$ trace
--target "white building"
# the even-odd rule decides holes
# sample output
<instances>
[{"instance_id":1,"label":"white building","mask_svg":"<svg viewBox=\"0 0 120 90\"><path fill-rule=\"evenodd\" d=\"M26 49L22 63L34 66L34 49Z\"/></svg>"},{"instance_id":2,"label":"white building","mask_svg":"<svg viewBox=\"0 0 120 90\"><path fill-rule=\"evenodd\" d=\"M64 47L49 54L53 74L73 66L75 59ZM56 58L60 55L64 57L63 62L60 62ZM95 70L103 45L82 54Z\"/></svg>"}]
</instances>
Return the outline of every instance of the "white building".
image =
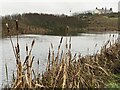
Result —
<instances>
[{"instance_id":1,"label":"white building","mask_svg":"<svg viewBox=\"0 0 120 90\"><path fill-rule=\"evenodd\" d=\"M99 9L96 7L96 8L93 12L93 14L106 14L113 13L112 8L108 9L107 8L103 9L105 8Z\"/></svg>"}]
</instances>

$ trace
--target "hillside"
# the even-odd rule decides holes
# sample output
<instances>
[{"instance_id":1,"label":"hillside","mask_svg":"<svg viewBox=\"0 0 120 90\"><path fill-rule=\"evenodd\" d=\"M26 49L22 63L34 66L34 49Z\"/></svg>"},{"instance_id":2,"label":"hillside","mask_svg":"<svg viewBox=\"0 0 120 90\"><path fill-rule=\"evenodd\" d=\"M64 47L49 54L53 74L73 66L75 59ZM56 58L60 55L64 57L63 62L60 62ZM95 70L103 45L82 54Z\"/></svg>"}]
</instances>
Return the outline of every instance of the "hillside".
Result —
<instances>
[{"instance_id":1,"label":"hillside","mask_svg":"<svg viewBox=\"0 0 120 90\"><path fill-rule=\"evenodd\" d=\"M88 19L88 24L89 22L87 29L88 30L89 30L92 31L90 30L95 31L111 31L118 30L118 17L110 17L106 15L102 15L98 16L93 16Z\"/></svg>"},{"instance_id":2,"label":"hillside","mask_svg":"<svg viewBox=\"0 0 120 90\"><path fill-rule=\"evenodd\" d=\"M68 31L70 35L74 35L80 32L97 31L105 31L110 30L108 31L118 30L118 23L117 25L118 16L117 14L105 15L96 15L86 14L82 14L75 16L57 15L47 14L29 13L23 13L25 14L20 15L22 14L11 15L10 17L10 15L3 17L2 18L3 36L7 36L8 34L5 24L8 23L9 23L9 25L11 32L12 35L16 35L17 31L16 33L15 24L15 20L18 19L19 23L19 34L48 34L61 35L65 35L65 32L66 26L69 26L69 31Z\"/></svg>"}]
</instances>

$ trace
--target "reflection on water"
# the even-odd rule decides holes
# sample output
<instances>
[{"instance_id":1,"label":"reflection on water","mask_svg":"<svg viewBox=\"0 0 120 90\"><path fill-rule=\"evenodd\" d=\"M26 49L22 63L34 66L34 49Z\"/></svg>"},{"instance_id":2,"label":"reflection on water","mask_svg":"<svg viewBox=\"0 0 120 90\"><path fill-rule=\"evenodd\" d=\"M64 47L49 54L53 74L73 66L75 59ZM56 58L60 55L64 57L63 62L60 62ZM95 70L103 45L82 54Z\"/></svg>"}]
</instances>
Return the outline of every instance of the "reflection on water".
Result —
<instances>
[{"instance_id":1,"label":"reflection on water","mask_svg":"<svg viewBox=\"0 0 120 90\"><path fill-rule=\"evenodd\" d=\"M37 62L38 58L40 61L40 72L44 71L47 60L48 50L50 46L51 42L53 44L55 52L57 52L57 48L59 44L60 38L60 36L56 36L40 35L20 35L19 37L20 51L21 56L21 60L24 60L25 58L25 47L26 43L30 48L31 43L34 38L35 42L35 45L33 49L32 55L34 55L35 56L34 63L33 67L36 68L35 66ZM100 50L101 46L103 46L105 42L110 38L113 43L118 36L118 34L117 33L111 34L107 33L103 34L89 34L83 33L78 36L72 36L72 49L71 49L73 56L76 53L81 53L81 55L93 54ZM11 44L9 38L2 38L4 39L0 39L0 45L2 49L0 49L2 53L0 57L2 57L2 64L0 61L0 65L1 63L4 68L5 64L5 62L8 66L9 75L9 79L10 79L12 75L11 75L16 66L15 63L15 58L13 53ZM0 71L2 71L2 77L4 83L5 77L5 69L1 67L0 66ZM65 48L65 41L66 37L64 37L63 40L62 47L61 45L61 50L64 50ZM14 43L14 46L16 43L16 39L15 35L12 39ZM68 39L70 38L68 37L67 37ZM94 46L97 45L96 47ZM112 38L113 37L115 38Z\"/></svg>"}]
</instances>

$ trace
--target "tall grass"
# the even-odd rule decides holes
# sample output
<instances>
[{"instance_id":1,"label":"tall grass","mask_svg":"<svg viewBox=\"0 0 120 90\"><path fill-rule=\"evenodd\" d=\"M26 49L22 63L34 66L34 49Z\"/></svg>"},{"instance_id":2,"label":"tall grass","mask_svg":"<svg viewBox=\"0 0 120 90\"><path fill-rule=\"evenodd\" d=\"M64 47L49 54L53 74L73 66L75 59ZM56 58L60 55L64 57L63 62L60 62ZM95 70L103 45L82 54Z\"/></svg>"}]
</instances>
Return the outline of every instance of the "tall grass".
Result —
<instances>
[{"instance_id":1,"label":"tall grass","mask_svg":"<svg viewBox=\"0 0 120 90\"><path fill-rule=\"evenodd\" d=\"M88 55L83 57L80 55L74 54L76 55L72 55L71 48L71 36L70 38L66 37L66 46L65 44L66 49L65 50L61 50L61 45L63 41L63 37L61 37L58 47L58 50L56 55L55 56L53 44L51 42L51 47L49 48L48 59L46 67L46 71L43 73L39 73L39 71L35 72L34 68L32 68L34 57L31 53L33 49L35 42L35 40L33 40L30 47L29 48L27 44L26 47L26 57L23 63L20 56L20 51L19 40L18 42L19 37L17 35L17 41L16 45L13 45L12 39L10 33L9 27L6 23L10 38L10 39L15 57L16 59L16 64L17 72L16 70L17 75L15 76L13 72L13 80L11 84L10 83L9 88L15 89L20 88L22 89L27 88L50 88L52 89L59 88L63 89L68 88L73 88L71 89L78 88L102 88L106 87L106 84L113 79L112 77L112 73L117 72L119 71L116 69L120 68L119 63L120 65L120 43L118 42L116 42L108 48L106 47L111 44L110 40L102 47L100 53L99 53L92 55ZM18 21L16 21L16 30L18 30ZM67 26L66 31L67 32L66 35L68 35L68 29L69 29ZM38 67L38 71L39 69L39 59L37 63Z\"/></svg>"}]
</instances>

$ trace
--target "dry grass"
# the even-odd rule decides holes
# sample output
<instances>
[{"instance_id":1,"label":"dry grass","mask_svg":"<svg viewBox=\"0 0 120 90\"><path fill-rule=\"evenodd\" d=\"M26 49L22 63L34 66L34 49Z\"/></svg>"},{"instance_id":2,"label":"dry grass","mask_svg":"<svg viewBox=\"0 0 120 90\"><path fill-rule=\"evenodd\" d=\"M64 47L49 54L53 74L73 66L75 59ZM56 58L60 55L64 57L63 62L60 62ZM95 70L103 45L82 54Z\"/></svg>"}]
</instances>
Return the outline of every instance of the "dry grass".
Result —
<instances>
[{"instance_id":1,"label":"dry grass","mask_svg":"<svg viewBox=\"0 0 120 90\"><path fill-rule=\"evenodd\" d=\"M113 44L110 48L106 48L107 44L111 44L110 43L106 43L106 45L101 49L101 53L93 56L89 56L81 57L80 55L72 57L71 53L70 48L66 48L67 50L68 51L63 53L63 57L58 60L59 61L61 61L58 63L54 62L49 68L51 69L47 71L46 71L43 76L42 79L43 82L42 82L44 86L60 88L98 88L105 87L105 85L108 81L112 79L111 75L112 75L113 72L117 72L116 68L117 70L118 68L120 63L120 52L119 47L120 49L120 44L118 43ZM52 82L54 84L51 84L51 79L51 77L53 81ZM70 46L70 44L67 45ZM53 58L53 56L50 57ZM118 67L116 67L117 65ZM56 69L53 69L54 68Z\"/></svg>"},{"instance_id":2,"label":"dry grass","mask_svg":"<svg viewBox=\"0 0 120 90\"><path fill-rule=\"evenodd\" d=\"M107 84L112 78L111 76L113 72L117 72L118 70L116 69L120 68L119 63L120 65L120 43L116 41L115 43L108 48L107 49L107 45L110 45L111 42L109 40L101 49L101 50L100 54L95 54L94 56L88 55L84 57L81 57L81 55L78 55L78 57L76 53L73 57L71 50L71 38L70 36L69 41L67 44L68 37L66 37L66 49L63 51L59 51L62 49L60 49L63 39L63 37L62 36L58 47L58 51L56 56L55 56L52 43L51 42L51 47L49 48L48 61L46 67L46 71L43 73L42 74L38 72L36 74L32 67L34 59L34 57L31 53L35 42L35 40L32 41L30 49L29 48L26 44L26 58L24 62L21 61L20 55L19 40L18 42L19 37L17 37L17 42L16 46L14 45L13 44L12 39L10 34L10 38L14 53L16 58L17 74L16 76L14 75L12 83L7 87L5 88L10 88L14 89L19 88L40 88L49 88L53 89L58 88L64 89L65 88L102 88L106 86L106 82ZM9 32L9 26L7 26L8 30ZM38 62L38 67L39 65L39 60Z\"/></svg>"}]
</instances>

